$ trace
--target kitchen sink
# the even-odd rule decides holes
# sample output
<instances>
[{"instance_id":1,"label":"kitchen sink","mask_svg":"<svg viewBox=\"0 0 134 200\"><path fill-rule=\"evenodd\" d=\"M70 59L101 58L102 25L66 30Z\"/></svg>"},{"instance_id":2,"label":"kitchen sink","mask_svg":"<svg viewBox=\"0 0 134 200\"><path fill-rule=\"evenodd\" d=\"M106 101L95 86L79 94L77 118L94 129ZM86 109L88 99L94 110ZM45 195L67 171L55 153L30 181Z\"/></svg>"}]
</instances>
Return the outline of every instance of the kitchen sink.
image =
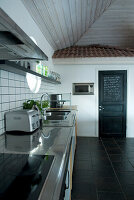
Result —
<instances>
[{"instance_id":1,"label":"kitchen sink","mask_svg":"<svg viewBox=\"0 0 134 200\"><path fill-rule=\"evenodd\" d=\"M46 111L47 116L46 114L46 120L65 120L70 112L71 111Z\"/></svg>"},{"instance_id":2,"label":"kitchen sink","mask_svg":"<svg viewBox=\"0 0 134 200\"><path fill-rule=\"evenodd\" d=\"M63 111L65 110L59 111L53 110L49 110L45 112L47 113L51 113L51 115L67 115L71 112L69 111Z\"/></svg>"},{"instance_id":3,"label":"kitchen sink","mask_svg":"<svg viewBox=\"0 0 134 200\"><path fill-rule=\"evenodd\" d=\"M54 115L50 116L46 116L46 120L64 120L68 117L65 115L66 116L63 115Z\"/></svg>"}]
</instances>

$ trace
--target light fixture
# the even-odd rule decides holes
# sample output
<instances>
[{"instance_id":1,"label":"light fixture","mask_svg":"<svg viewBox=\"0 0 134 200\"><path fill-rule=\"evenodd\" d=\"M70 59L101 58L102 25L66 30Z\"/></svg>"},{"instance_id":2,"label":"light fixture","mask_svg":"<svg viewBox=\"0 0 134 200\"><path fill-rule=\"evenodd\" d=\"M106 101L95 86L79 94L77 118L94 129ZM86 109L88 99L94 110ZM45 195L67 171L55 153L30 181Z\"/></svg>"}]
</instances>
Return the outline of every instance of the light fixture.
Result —
<instances>
[{"instance_id":1,"label":"light fixture","mask_svg":"<svg viewBox=\"0 0 134 200\"><path fill-rule=\"evenodd\" d=\"M32 74L28 73L26 75L27 82L30 89L33 93L37 93L39 91L41 84L41 77L38 77Z\"/></svg>"}]
</instances>

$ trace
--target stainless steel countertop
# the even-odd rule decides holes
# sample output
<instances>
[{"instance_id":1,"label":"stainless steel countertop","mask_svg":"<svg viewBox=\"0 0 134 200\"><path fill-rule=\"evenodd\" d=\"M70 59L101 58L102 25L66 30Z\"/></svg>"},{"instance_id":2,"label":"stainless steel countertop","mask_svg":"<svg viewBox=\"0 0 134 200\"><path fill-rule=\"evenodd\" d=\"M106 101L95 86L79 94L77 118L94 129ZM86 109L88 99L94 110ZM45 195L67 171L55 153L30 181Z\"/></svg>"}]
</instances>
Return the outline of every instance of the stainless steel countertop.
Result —
<instances>
[{"instance_id":1,"label":"stainless steel countertop","mask_svg":"<svg viewBox=\"0 0 134 200\"><path fill-rule=\"evenodd\" d=\"M17 136L15 135L1 135L0 138L0 153L8 153L37 154L43 155L46 154L51 155L55 155L54 160L46 180L43 186L42 190L38 199L41 200L59 200L60 193L64 174L66 165L67 163L67 155L68 157L70 143L73 131L73 125L72 127L68 126L69 127L43 127L42 130L37 130L34 134L30 135ZM32 140L33 136L35 138L33 144ZM20 150L19 147L19 143L20 145ZM26 150L27 147L27 152Z\"/></svg>"},{"instance_id":2,"label":"stainless steel countertop","mask_svg":"<svg viewBox=\"0 0 134 200\"><path fill-rule=\"evenodd\" d=\"M66 116L68 117L64 120L44 120L43 126L46 127L72 127L74 123L75 118L76 114L75 116L76 111L72 111Z\"/></svg>"}]
</instances>

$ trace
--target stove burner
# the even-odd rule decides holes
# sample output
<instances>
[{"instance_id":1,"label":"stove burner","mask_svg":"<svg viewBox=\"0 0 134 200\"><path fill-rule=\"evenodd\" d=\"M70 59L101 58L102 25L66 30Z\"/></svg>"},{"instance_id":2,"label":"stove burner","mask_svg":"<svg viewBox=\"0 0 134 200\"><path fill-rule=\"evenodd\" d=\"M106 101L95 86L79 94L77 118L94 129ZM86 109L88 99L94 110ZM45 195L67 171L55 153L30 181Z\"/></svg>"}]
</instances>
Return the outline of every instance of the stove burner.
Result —
<instances>
[{"instance_id":1,"label":"stove burner","mask_svg":"<svg viewBox=\"0 0 134 200\"><path fill-rule=\"evenodd\" d=\"M51 166L54 159L54 156L37 155L17 154L0 154L0 172L1 170L0 179L0 200L7 200L11 199L18 200L37 200L47 176ZM3 167L4 165L4 172L2 171ZM9 159L9 164L8 162Z\"/></svg>"}]
</instances>

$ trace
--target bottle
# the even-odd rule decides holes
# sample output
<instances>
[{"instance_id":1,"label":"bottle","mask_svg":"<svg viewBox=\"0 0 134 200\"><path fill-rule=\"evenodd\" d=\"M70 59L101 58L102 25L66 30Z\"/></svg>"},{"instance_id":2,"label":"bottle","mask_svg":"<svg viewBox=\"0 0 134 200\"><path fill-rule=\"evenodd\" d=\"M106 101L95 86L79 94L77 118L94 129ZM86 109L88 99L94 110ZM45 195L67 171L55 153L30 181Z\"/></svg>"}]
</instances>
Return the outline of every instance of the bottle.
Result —
<instances>
[{"instance_id":1,"label":"bottle","mask_svg":"<svg viewBox=\"0 0 134 200\"><path fill-rule=\"evenodd\" d=\"M37 62L36 67L36 72L42 75L42 66L41 62L37 61L36 64Z\"/></svg>"},{"instance_id":2,"label":"bottle","mask_svg":"<svg viewBox=\"0 0 134 200\"><path fill-rule=\"evenodd\" d=\"M42 75L45 76L45 66L42 66Z\"/></svg>"},{"instance_id":3,"label":"bottle","mask_svg":"<svg viewBox=\"0 0 134 200\"><path fill-rule=\"evenodd\" d=\"M45 66L45 76L48 77L48 66Z\"/></svg>"}]
</instances>

